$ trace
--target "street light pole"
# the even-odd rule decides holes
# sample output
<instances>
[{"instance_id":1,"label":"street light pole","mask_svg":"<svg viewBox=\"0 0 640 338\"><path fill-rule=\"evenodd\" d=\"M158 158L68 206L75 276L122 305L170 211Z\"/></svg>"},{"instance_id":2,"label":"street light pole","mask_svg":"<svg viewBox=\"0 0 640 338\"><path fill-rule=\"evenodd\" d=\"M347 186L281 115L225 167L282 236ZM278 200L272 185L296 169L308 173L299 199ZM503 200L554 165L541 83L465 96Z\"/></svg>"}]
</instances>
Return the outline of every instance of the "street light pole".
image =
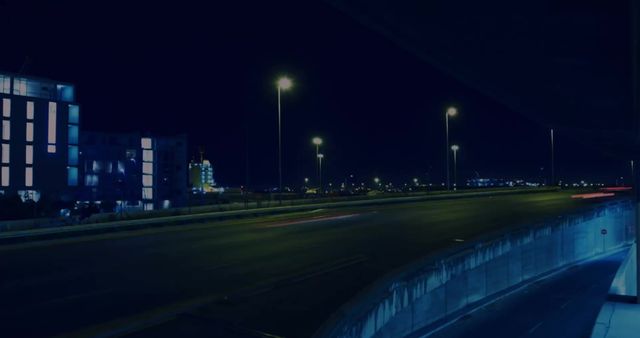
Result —
<instances>
[{"instance_id":1,"label":"street light pole","mask_svg":"<svg viewBox=\"0 0 640 338\"><path fill-rule=\"evenodd\" d=\"M319 188L320 194L322 191L322 161L324 157L324 155L320 153L318 153L317 156L319 163Z\"/></svg>"},{"instance_id":2,"label":"street light pole","mask_svg":"<svg viewBox=\"0 0 640 338\"><path fill-rule=\"evenodd\" d=\"M449 151L450 148L449 143L449 116L454 117L457 113L457 109L453 107L449 107L451 108L448 108L445 114L445 120L446 142L446 182L447 190L450 190L450 173L449 164L450 166Z\"/></svg>"},{"instance_id":3,"label":"street light pole","mask_svg":"<svg viewBox=\"0 0 640 338\"><path fill-rule=\"evenodd\" d=\"M279 201L282 205L282 146L281 123L281 91L286 90L290 88L292 84L291 80L286 77L283 77L278 80L277 84L278 106L278 164L279 186Z\"/></svg>"},{"instance_id":4,"label":"street light pole","mask_svg":"<svg viewBox=\"0 0 640 338\"><path fill-rule=\"evenodd\" d=\"M453 152L454 170L454 190L457 190L457 151L459 150L459 146L457 145L453 145L452 144L451 149Z\"/></svg>"},{"instance_id":5,"label":"street light pole","mask_svg":"<svg viewBox=\"0 0 640 338\"><path fill-rule=\"evenodd\" d=\"M551 180L550 185L553 186L555 185L555 163L554 144L554 132L553 128L551 129L550 130L550 137L551 157Z\"/></svg>"},{"instance_id":6,"label":"street light pole","mask_svg":"<svg viewBox=\"0 0 640 338\"><path fill-rule=\"evenodd\" d=\"M320 175L321 177L320 166L321 160L319 156L320 155L319 150L320 144L321 146L323 142L322 138L318 137L314 137L312 140L312 142L316 147L316 158L318 162L317 175L318 173L318 180L319 184L321 180Z\"/></svg>"},{"instance_id":7,"label":"street light pole","mask_svg":"<svg viewBox=\"0 0 640 338\"><path fill-rule=\"evenodd\" d=\"M281 126L281 87L279 84L277 89L278 93L278 166L279 184L279 188L278 193L280 204L282 203L282 149Z\"/></svg>"}]
</instances>

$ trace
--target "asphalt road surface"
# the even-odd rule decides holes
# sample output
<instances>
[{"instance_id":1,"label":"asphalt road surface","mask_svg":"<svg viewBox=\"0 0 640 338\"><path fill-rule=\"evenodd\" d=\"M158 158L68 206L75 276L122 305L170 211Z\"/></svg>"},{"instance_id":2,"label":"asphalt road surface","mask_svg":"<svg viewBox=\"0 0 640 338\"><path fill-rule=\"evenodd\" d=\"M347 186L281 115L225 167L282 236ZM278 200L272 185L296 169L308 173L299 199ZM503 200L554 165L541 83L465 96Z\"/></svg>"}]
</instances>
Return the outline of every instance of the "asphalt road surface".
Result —
<instances>
[{"instance_id":1,"label":"asphalt road surface","mask_svg":"<svg viewBox=\"0 0 640 338\"><path fill-rule=\"evenodd\" d=\"M496 302L481 308L474 312L464 316L451 325L432 335L415 335L421 338L461 338L466 337L489 338L509 338L516 337L539 338L559 337L566 338L579 338L590 337L592 328L602 306L606 300L609 288L618 268L628 252L625 250L613 255L574 266L563 272L546 279L534 283Z\"/></svg>"},{"instance_id":2,"label":"asphalt road surface","mask_svg":"<svg viewBox=\"0 0 640 338\"><path fill-rule=\"evenodd\" d=\"M432 252L498 229L577 211L596 202L572 200L567 192L559 192L434 201L406 204L315 211L295 214L174 227L0 247L0 337L86 336L130 333L134 336L170 336L171 329L178 330L185 317L203 323L210 330L226 327L233 332L228 336L241 336L240 331L260 332L289 337L308 337L337 309L364 287L391 270ZM143 326L147 326L146 331L136 332Z\"/></svg>"}]
</instances>

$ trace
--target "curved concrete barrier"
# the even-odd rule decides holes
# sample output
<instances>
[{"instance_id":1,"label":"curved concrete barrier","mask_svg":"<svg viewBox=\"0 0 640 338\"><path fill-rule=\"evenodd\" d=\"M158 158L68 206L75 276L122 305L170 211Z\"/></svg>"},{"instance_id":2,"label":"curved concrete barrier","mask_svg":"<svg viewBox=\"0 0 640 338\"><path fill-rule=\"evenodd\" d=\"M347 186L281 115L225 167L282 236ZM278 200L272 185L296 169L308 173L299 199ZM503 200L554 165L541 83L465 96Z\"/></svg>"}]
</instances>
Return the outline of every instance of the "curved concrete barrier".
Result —
<instances>
[{"instance_id":1,"label":"curved concrete barrier","mask_svg":"<svg viewBox=\"0 0 640 338\"><path fill-rule=\"evenodd\" d=\"M414 263L384 278L362 292L333 315L317 333L315 337L362 338L377 337L404 337L420 331L425 332L449 319L525 282L568 265L623 246L633 242L633 207L629 201L619 201L576 215L571 215L533 226L527 226L468 243L463 246Z\"/></svg>"}]
</instances>

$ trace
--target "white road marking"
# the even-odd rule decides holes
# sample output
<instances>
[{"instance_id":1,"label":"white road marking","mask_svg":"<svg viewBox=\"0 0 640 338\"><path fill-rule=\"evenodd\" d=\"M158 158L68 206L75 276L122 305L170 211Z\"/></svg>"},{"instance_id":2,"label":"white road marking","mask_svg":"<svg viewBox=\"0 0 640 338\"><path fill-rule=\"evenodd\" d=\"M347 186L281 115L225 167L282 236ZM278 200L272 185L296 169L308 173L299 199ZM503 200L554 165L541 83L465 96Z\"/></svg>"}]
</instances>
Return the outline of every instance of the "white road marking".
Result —
<instances>
[{"instance_id":1,"label":"white road marking","mask_svg":"<svg viewBox=\"0 0 640 338\"><path fill-rule=\"evenodd\" d=\"M528 331L528 334L531 334L544 323L542 322L539 323L533 327Z\"/></svg>"}]
</instances>

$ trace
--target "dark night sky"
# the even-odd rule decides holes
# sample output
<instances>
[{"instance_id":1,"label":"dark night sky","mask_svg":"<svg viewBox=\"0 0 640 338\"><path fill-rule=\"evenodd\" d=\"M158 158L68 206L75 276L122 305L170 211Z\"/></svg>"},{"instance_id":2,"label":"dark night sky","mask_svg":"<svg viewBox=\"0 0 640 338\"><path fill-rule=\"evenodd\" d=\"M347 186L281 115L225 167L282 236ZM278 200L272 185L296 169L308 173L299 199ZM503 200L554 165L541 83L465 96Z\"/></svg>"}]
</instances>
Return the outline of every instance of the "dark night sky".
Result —
<instances>
[{"instance_id":1,"label":"dark night sky","mask_svg":"<svg viewBox=\"0 0 640 338\"><path fill-rule=\"evenodd\" d=\"M162 134L188 133L192 155L201 144L216 168L216 180L224 185L244 184L246 134L248 141L251 185L276 183L277 140L276 89L274 83L279 74L288 74L294 81L294 89L283 96L283 111L285 183L293 184L314 173L314 149L309 140L316 135L324 137L328 179L335 182L351 172L366 182L375 175L399 183L429 173L433 179L441 179L444 154L444 108L454 103L461 113L451 124L451 141L461 145L459 166L461 176L536 176L549 165L548 127L535 123L449 76L322 1L287 1L224 2L212 4L184 1L165 4L124 1L99 2L72 0L50 1L6 0L0 3L0 24L3 34L0 70L18 72L26 55L31 60L25 73L76 83L78 100L83 108L83 130L120 131L139 130ZM628 174L627 161L602 154L560 134L557 139L558 176L573 179L610 178Z\"/></svg>"}]
</instances>

